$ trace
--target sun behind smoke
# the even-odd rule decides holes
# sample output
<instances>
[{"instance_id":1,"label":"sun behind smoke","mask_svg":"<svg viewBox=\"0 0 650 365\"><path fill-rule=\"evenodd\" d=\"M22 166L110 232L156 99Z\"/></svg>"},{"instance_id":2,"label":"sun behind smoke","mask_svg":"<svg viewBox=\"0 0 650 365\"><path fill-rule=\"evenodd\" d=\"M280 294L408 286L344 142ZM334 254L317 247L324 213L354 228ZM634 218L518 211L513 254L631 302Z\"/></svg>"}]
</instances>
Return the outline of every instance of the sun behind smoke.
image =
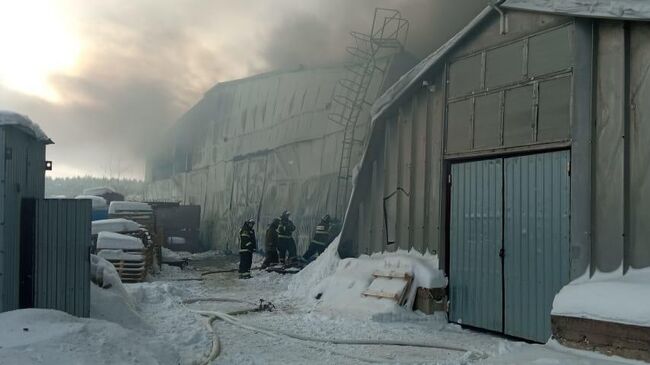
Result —
<instances>
[{"instance_id":1,"label":"sun behind smoke","mask_svg":"<svg viewBox=\"0 0 650 365\"><path fill-rule=\"evenodd\" d=\"M73 72L81 51L81 45L79 40L70 28L71 22L65 18L63 9L53 6L52 1L42 0L0 0L0 83L8 88L23 93L36 96L51 102L61 102L61 97L57 91L48 81L53 74Z\"/></svg>"}]
</instances>

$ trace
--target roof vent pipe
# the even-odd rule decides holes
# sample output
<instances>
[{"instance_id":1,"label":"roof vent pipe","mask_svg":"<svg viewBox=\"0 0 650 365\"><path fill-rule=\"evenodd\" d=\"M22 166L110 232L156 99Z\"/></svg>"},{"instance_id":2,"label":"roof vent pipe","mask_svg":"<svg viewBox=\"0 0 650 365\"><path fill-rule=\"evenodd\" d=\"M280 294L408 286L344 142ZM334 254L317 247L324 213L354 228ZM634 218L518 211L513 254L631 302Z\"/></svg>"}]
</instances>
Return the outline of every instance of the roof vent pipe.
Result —
<instances>
[{"instance_id":1,"label":"roof vent pipe","mask_svg":"<svg viewBox=\"0 0 650 365\"><path fill-rule=\"evenodd\" d=\"M500 34L505 35L508 31L508 25L507 18L504 12L500 7L500 5L506 0L498 0L496 1L490 1L489 5L496 11L499 13L500 17Z\"/></svg>"}]
</instances>

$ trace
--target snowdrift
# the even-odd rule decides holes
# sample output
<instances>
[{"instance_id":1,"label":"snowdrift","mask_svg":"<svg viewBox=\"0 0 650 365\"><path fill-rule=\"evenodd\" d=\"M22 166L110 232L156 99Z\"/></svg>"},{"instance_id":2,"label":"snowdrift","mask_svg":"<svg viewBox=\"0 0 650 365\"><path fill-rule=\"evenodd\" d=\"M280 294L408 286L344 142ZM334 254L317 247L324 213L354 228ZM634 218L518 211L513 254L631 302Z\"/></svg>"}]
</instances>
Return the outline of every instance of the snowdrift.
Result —
<instances>
[{"instance_id":1,"label":"snowdrift","mask_svg":"<svg viewBox=\"0 0 650 365\"><path fill-rule=\"evenodd\" d=\"M140 334L114 323L102 320L78 318L59 311L36 309L26 309L0 313L0 364L19 364L23 365L40 364L58 365L81 364L127 364L136 361L143 364L178 364L180 359L177 353L170 349L168 345L151 337L144 337Z\"/></svg>"},{"instance_id":2,"label":"snowdrift","mask_svg":"<svg viewBox=\"0 0 650 365\"><path fill-rule=\"evenodd\" d=\"M587 280L580 278L562 288L554 299L552 314L556 315L605 321L631 325L650 326L650 274L650 268L640 270L632 270L624 275L618 274L614 275L608 274L597 274L592 278Z\"/></svg>"},{"instance_id":3,"label":"snowdrift","mask_svg":"<svg viewBox=\"0 0 650 365\"><path fill-rule=\"evenodd\" d=\"M315 305L318 310L367 316L385 313L394 313L412 309L418 287L429 288L446 287L447 279L442 271L438 269L438 257L430 254L423 255L415 251L400 251L389 253L374 254L370 256L364 255L358 258L339 259L338 248L339 241L337 238L318 259L309 265L294 277L289 284L288 291L289 295L306 301ZM407 295L407 303L402 307L392 300L367 297L362 296L363 291L367 290L374 278L372 274L376 271L397 271L409 273L413 276L413 282Z\"/></svg>"}]
</instances>

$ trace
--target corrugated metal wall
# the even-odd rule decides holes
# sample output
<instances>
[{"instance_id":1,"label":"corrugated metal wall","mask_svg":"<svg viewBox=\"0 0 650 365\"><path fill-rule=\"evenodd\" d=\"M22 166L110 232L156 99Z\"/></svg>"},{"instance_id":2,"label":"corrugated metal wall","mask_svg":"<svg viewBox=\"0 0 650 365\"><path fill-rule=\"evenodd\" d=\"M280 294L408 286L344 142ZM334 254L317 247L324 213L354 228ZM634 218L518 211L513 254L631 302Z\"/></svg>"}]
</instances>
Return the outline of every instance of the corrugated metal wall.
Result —
<instances>
[{"instance_id":1,"label":"corrugated metal wall","mask_svg":"<svg viewBox=\"0 0 650 365\"><path fill-rule=\"evenodd\" d=\"M22 217L24 238L21 256L22 265L21 307L43 308L61 310L76 316L88 317L90 308L90 265L91 227L90 218L92 209L90 201L73 199L28 199L23 202L24 208Z\"/></svg>"},{"instance_id":2,"label":"corrugated metal wall","mask_svg":"<svg viewBox=\"0 0 650 365\"><path fill-rule=\"evenodd\" d=\"M378 121L373 129L356 184L363 187L351 200L351 210L346 218L341 249L341 254L348 256L400 249L414 249L424 252L437 253L440 248L442 210L441 205L442 143L442 119L444 108L444 90L439 88L432 91L424 89L410 100L390 119Z\"/></svg>"},{"instance_id":3,"label":"corrugated metal wall","mask_svg":"<svg viewBox=\"0 0 650 365\"><path fill-rule=\"evenodd\" d=\"M629 192L627 198L629 209L626 217L629 235L629 239L626 243L624 265L625 269L650 267L650 209L650 142L650 79L650 23L634 23L630 26L629 35L629 109L629 125L628 129L629 141Z\"/></svg>"},{"instance_id":4,"label":"corrugated metal wall","mask_svg":"<svg viewBox=\"0 0 650 365\"><path fill-rule=\"evenodd\" d=\"M570 258L570 186L568 169L570 158L569 151L556 152L452 164L450 224L450 320L467 325L503 332L509 335L545 343L550 335L550 314L554 296L569 280Z\"/></svg>"},{"instance_id":5,"label":"corrugated metal wall","mask_svg":"<svg viewBox=\"0 0 650 365\"><path fill-rule=\"evenodd\" d=\"M503 244L503 159L494 159L452 165L450 228L450 284L449 288L450 306L449 319L454 322L501 332L503 328L503 300L502 263L499 254Z\"/></svg>"},{"instance_id":6,"label":"corrugated metal wall","mask_svg":"<svg viewBox=\"0 0 650 365\"><path fill-rule=\"evenodd\" d=\"M0 312L5 311L5 308L10 308L6 302L5 292L12 292L11 286L5 283L7 274L6 273L9 267L7 262L8 258L7 253L8 242L5 241L5 234L6 228L5 217L6 203L4 198L6 186L6 180L5 175L6 171L5 166L6 161L5 138L5 128L0 128L0 172L1 176L0 181Z\"/></svg>"},{"instance_id":7,"label":"corrugated metal wall","mask_svg":"<svg viewBox=\"0 0 650 365\"><path fill-rule=\"evenodd\" d=\"M394 112L375 122L374 129L382 129L381 136L371 137L356 185L363 187L355 192L343 232L342 254L351 256L398 248L443 253L446 194L444 181L447 173L443 151L450 158L495 154L514 149L526 149L533 144L538 149L569 145L569 131L572 82L571 75L571 60L573 28L570 17L513 12L508 15L510 30L505 36L500 34L498 17L494 17L447 59L460 68L450 66L448 78L444 68L432 70L427 77L428 86L417 89L397 103ZM526 100L517 99L517 91L523 85L529 92ZM382 237L358 233L367 229L383 233ZM553 55L553 63L540 62L539 58L547 59L546 53ZM514 142L506 141L510 134L524 136ZM385 220L373 207L386 208ZM383 189L367 188L375 185L383 185ZM447 149L450 134L453 146ZM378 179L371 179L372 174L378 174ZM454 123L444 123L445 117ZM507 123L516 121L514 128Z\"/></svg>"},{"instance_id":8,"label":"corrugated metal wall","mask_svg":"<svg viewBox=\"0 0 650 365\"><path fill-rule=\"evenodd\" d=\"M650 44L650 25L645 23L627 23L616 21L598 21L596 27L598 57L595 84L596 119L593 155L592 195L593 215L592 228L593 244L591 248L591 272L618 272L622 274L633 268L650 267L650 227L647 223L650 219L650 176L647 171L650 163L650 102Z\"/></svg>"},{"instance_id":9,"label":"corrugated metal wall","mask_svg":"<svg viewBox=\"0 0 650 365\"><path fill-rule=\"evenodd\" d=\"M292 72L275 72L217 85L178 122L175 134L169 138L176 142L162 147L175 150L176 158L184 152L190 153L189 166L186 159L176 160L173 176L149 182L146 195L148 199L179 200L188 204L202 205L202 233L204 241L214 247L233 250L238 244L238 231L244 219L255 217L259 220L258 230L262 230L285 209L292 211L299 251L305 250L316 224L325 213L333 214L344 127L329 120L328 115L336 111L331 102L337 82L345 76L346 68L339 66L297 70ZM377 73L370 87L368 98L371 102L384 87L385 79L394 79L396 71L402 72L405 64L411 64L411 59L400 55L390 58L382 59L379 66L388 70L385 77ZM368 108L364 108L357 126L352 161L353 166L361 157L364 143L368 138L370 123ZM157 156L150 162L162 167L171 162ZM159 156L168 155L168 160L175 154L163 150ZM147 176L161 176L150 171Z\"/></svg>"},{"instance_id":10,"label":"corrugated metal wall","mask_svg":"<svg viewBox=\"0 0 650 365\"><path fill-rule=\"evenodd\" d=\"M551 334L550 315L554 298L561 288L569 282L570 258L570 190L569 167L570 155L568 151L560 151L505 159L504 170L504 250L505 334L545 343ZM480 251L475 254L478 260L483 260Z\"/></svg>"},{"instance_id":11,"label":"corrugated metal wall","mask_svg":"<svg viewBox=\"0 0 650 365\"><path fill-rule=\"evenodd\" d=\"M434 247L441 252L441 266L446 267L445 235L440 228L447 225L444 212L447 204L445 176L452 163L470 159L569 149L572 166L570 177L570 249L552 253L555 259L570 265L568 275L565 267L540 269L533 265L531 269L546 271L555 270L543 292L526 294L540 296L556 291L561 282L595 272L625 272L630 269L650 267L650 224L650 173L650 143L650 78L650 23L580 19L520 12L508 12L509 32L500 36L497 17L475 29L471 37L448 56L448 73L442 68L431 69L424 78L428 87L415 88L395 104L374 126L373 135L361 168L351 207L364 206L363 210L351 209L344 227L340 254L350 256L377 251L377 246L361 241L356 235L375 213L366 209L403 186L406 192L401 199L409 201L408 209L399 206L397 195L386 201L388 241L400 240L399 226L415 227L408 240L418 237L420 198L425 200L425 247ZM424 193L416 171L422 154L420 134L404 141L403 131L420 131L422 100L427 100L427 134ZM509 322L531 321L529 328L532 334L520 335L542 341L547 319L528 312L512 313L523 317ZM383 195L366 187L378 180L383 182ZM410 169L408 189L399 180L405 168ZM402 157L405 143L410 143L411 157ZM537 281L526 279L527 290L536 289ZM542 220L532 228L536 229L550 223ZM406 247L422 247L419 242L409 242ZM534 313L543 313L547 308L536 308ZM512 333L521 333L523 329L511 328ZM534 305L549 305L547 299ZM443 130L441 119L448 118ZM567 181L561 180L562 192ZM529 199L538 193L531 190ZM403 121L412 119L408 127ZM444 149L446 161L440 154Z\"/></svg>"},{"instance_id":12,"label":"corrugated metal wall","mask_svg":"<svg viewBox=\"0 0 650 365\"><path fill-rule=\"evenodd\" d=\"M2 245L0 249L4 251L4 268L1 273L4 286L0 294L0 311L18 309L19 299L20 223L21 200L25 198L44 197L45 146L43 142L39 141L17 129L13 127L3 127L5 147L2 151L4 156L4 211Z\"/></svg>"}]
</instances>

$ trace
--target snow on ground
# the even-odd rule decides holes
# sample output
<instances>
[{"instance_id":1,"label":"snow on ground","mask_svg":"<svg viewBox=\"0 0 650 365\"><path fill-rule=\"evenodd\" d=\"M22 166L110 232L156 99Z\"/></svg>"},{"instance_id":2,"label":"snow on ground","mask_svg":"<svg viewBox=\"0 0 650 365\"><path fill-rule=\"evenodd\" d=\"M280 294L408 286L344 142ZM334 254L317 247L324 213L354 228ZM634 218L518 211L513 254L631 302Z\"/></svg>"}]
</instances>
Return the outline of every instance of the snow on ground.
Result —
<instances>
[{"instance_id":1,"label":"snow on ground","mask_svg":"<svg viewBox=\"0 0 650 365\"><path fill-rule=\"evenodd\" d=\"M25 310L0 314L0 364L133 364L205 364L215 339L205 320L193 310L232 312L255 309L260 299L274 304L275 311L252 312L234 316L235 322L215 321L212 327L218 335L221 353L211 364L433 364L450 365L473 364L542 364L617 365L638 363L580 351L569 350L553 342L546 345L531 345L484 333L467 330L448 322L443 314L428 316L421 313L379 305L370 310L360 306L358 301L345 300L351 307L344 311L332 301L313 299L316 292L329 293L353 279L343 274L353 266L356 273L370 272L369 267L396 267L413 272L422 280L416 285L440 285L445 278L438 276L430 256L419 256L403 252L354 260L340 260L333 248L297 275L284 275L253 270L253 279L239 280L236 271L200 276L203 271L236 268L238 256L205 255L206 259L194 261L184 270L166 265L153 282L124 285L116 280L116 273L100 258L94 256L92 262L94 280L101 283L105 290L93 284L92 291L91 319L79 319L54 311ZM416 342L456 349L374 345L332 344L332 340L371 340ZM326 343L295 339L288 335L323 339ZM219 301L191 301L200 298Z\"/></svg>"},{"instance_id":2,"label":"snow on ground","mask_svg":"<svg viewBox=\"0 0 650 365\"><path fill-rule=\"evenodd\" d=\"M430 255L423 255L416 252L400 251L369 256L363 255L358 258L349 258L341 260L337 253L338 241L336 241L311 265L296 275L289 286L288 294L304 300L315 305L322 311L328 310L338 314L344 313L356 315L366 315L370 316L385 313L395 313L408 311L404 308L413 308L417 287L430 288L446 287L447 281L443 272L438 269L438 260L436 256ZM369 289L391 293L397 292L404 285L404 281L392 279L384 279L376 280L373 276L374 272L391 273L405 273L413 276L413 282L408 293L405 307L400 307L396 301L362 296L363 291Z\"/></svg>"},{"instance_id":3,"label":"snow on ground","mask_svg":"<svg viewBox=\"0 0 650 365\"><path fill-rule=\"evenodd\" d=\"M167 248L163 247L163 257L172 259L176 260L187 259L193 261L197 261L213 259L224 254L220 251L213 250L197 253L192 253L185 251L174 251Z\"/></svg>"},{"instance_id":4,"label":"snow on ground","mask_svg":"<svg viewBox=\"0 0 650 365\"><path fill-rule=\"evenodd\" d=\"M552 313L558 315L607 321L640 326L650 326L650 284L650 268L640 270L631 270L624 275L620 274L599 274L590 279L579 279L565 286L555 298Z\"/></svg>"},{"instance_id":5,"label":"snow on ground","mask_svg":"<svg viewBox=\"0 0 650 365\"><path fill-rule=\"evenodd\" d=\"M177 364L180 360L178 355L165 343L154 337L144 336L139 332L127 329L117 324L102 320L77 318L59 311L36 309L27 309L0 313L0 364L13 365L19 364L24 365L39 364L58 365L81 364L130 364L137 358L139 364Z\"/></svg>"},{"instance_id":6,"label":"snow on ground","mask_svg":"<svg viewBox=\"0 0 650 365\"><path fill-rule=\"evenodd\" d=\"M500 346L498 355L479 363L485 365L520 365L525 364L538 365L636 365L642 365L646 363L624 359L617 357L610 357L596 353L565 348L556 342L551 340L547 345L531 345L523 343L510 343Z\"/></svg>"},{"instance_id":7,"label":"snow on ground","mask_svg":"<svg viewBox=\"0 0 650 365\"><path fill-rule=\"evenodd\" d=\"M95 257L96 272L101 270L105 288L109 284L110 288L102 289L95 285L91 285L91 317L110 321L137 332L138 338L150 338L166 344L169 349L181 359L181 364L192 364L199 363L206 358L211 348L213 337L207 329L206 320L198 315L187 310L182 303L183 299L194 296L201 296L204 292L199 282L188 281L178 282L167 282L159 281L150 283L122 284L118 279L117 273L112 266L107 266L107 262ZM164 265L163 272L168 272L178 268Z\"/></svg>"}]
</instances>

